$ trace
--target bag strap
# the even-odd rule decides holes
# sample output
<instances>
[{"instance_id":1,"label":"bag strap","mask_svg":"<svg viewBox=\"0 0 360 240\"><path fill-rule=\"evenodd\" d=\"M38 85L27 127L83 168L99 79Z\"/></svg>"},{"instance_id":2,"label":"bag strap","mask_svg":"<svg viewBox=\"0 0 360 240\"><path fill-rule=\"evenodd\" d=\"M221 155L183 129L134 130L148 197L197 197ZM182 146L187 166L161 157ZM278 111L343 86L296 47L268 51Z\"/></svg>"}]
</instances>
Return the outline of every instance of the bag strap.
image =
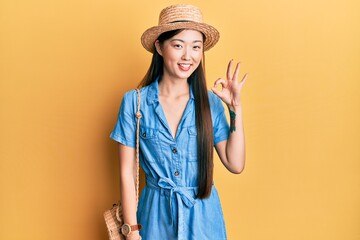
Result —
<instances>
[{"instance_id":1,"label":"bag strap","mask_svg":"<svg viewBox=\"0 0 360 240\"><path fill-rule=\"evenodd\" d=\"M137 202L136 206L138 205L139 197L139 169L140 171L139 162L139 145L140 123L140 119L142 116L142 115L140 111L140 106L141 98L140 91L137 87L136 89L138 98L137 99L137 111L135 115L137 119L136 126L136 204Z\"/></svg>"}]
</instances>

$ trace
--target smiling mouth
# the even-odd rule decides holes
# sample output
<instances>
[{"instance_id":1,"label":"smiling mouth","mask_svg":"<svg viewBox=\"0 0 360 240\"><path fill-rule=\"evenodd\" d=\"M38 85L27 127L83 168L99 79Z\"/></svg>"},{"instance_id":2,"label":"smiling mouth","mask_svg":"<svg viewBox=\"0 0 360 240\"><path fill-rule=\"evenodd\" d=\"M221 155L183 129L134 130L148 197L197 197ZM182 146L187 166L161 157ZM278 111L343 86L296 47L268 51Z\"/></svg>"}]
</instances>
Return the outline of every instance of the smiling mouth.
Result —
<instances>
[{"instance_id":1,"label":"smiling mouth","mask_svg":"<svg viewBox=\"0 0 360 240\"><path fill-rule=\"evenodd\" d=\"M191 65L192 64L178 64L180 69L184 71L188 71L190 69Z\"/></svg>"}]
</instances>

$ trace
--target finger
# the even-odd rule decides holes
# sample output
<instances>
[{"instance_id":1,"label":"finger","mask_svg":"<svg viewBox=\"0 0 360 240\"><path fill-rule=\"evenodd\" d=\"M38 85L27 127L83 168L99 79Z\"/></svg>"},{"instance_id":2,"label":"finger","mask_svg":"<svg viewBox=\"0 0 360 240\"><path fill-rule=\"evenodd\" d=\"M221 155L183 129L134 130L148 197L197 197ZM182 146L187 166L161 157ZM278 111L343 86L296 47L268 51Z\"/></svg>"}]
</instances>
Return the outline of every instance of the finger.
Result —
<instances>
[{"instance_id":1,"label":"finger","mask_svg":"<svg viewBox=\"0 0 360 240\"><path fill-rule=\"evenodd\" d=\"M231 80L232 79L231 74L231 69L233 61L233 60L232 58L229 62L227 69L227 80Z\"/></svg>"},{"instance_id":2,"label":"finger","mask_svg":"<svg viewBox=\"0 0 360 240\"><path fill-rule=\"evenodd\" d=\"M223 86L221 87L226 87L227 85L227 81L221 78L217 79L214 83L214 87L216 87L220 84Z\"/></svg>"},{"instance_id":3,"label":"finger","mask_svg":"<svg viewBox=\"0 0 360 240\"><path fill-rule=\"evenodd\" d=\"M249 74L247 73L246 73L241 81L241 82L245 82Z\"/></svg>"},{"instance_id":4,"label":"finger","mask_svg":"<svg viewBox=\"0 0 360 240\"><path fill-rule=\"evenodd\" d=\"M248 73L246 73L240 83L241 86L244 84L248 76Z\"/></svg>"},{"instance_id":5,"label":"finger","mask_svg":"<svg viewBox=\"0 0 360 240\"><path fill-rule=\"evenodd\" d=\"M222 98L223 94L222 90L218 90L216 87L212 87L211 89L218 97Z\"/></svg>"},{"instance_id":6,"label":"finger","mask_svg":"<svg viewBox=\"0 0 360 240\"><path fill-rule=\"evenodd\" d=\"M241 62L237 63L233 77L233 79L231 79L237 81L239 73L240 67L240 63Z\"/></svg>"}]
</instances>

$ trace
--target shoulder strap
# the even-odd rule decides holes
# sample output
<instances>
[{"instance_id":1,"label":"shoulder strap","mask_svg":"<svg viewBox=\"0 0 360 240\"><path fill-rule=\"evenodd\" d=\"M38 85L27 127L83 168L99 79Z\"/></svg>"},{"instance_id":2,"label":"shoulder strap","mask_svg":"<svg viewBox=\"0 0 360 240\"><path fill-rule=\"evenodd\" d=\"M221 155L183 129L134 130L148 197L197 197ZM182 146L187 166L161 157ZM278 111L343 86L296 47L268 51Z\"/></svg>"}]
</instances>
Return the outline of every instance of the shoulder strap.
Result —
<instances>
[{"instance_id":1,"label":"shoulder strap","mask_svg":"<svg viewBox=\"0 0 360 240\"><path fill-rule=\"evenodd\" d=\"M138 97L137 102L137 111L135 115L137 119L136 128L136 172L136 202L137 204L135 205L138 205L139 197L139 168L140 170L139 163L139 145L140 123L140 119L142 116L141 112L140 111L140 106L141 98L140 91L138 88L136 89Z\"/></svg>"}]
</instances>

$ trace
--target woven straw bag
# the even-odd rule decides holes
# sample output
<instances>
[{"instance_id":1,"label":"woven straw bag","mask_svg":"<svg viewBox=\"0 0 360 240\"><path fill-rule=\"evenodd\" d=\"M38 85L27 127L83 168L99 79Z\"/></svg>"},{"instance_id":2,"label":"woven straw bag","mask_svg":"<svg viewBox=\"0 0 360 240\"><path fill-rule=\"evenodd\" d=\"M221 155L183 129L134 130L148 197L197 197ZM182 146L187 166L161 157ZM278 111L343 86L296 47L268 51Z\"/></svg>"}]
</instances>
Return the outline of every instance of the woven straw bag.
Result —
<instances>
[{"instance_id":1,"label":"woven straw bag","mask_svg":"<svg viewBox=\"0 0 360 240\"><path fill-rule=\"evenodd\" d=\"M118 204L114 204L112 208L104 212L104 217L108 232L109 238L109 240L126 240L126 238L121 232L121 228L124 223L123 216L122 206L120 202ZM139 130L141 114L140 111L140 93L139 89L136 89L138 97L137 110L136 114L135 115L137 119L136 140L136 166L137 170L136 181L136 205L138 204L139 194Z\"/></svg>"}]
</instances>

